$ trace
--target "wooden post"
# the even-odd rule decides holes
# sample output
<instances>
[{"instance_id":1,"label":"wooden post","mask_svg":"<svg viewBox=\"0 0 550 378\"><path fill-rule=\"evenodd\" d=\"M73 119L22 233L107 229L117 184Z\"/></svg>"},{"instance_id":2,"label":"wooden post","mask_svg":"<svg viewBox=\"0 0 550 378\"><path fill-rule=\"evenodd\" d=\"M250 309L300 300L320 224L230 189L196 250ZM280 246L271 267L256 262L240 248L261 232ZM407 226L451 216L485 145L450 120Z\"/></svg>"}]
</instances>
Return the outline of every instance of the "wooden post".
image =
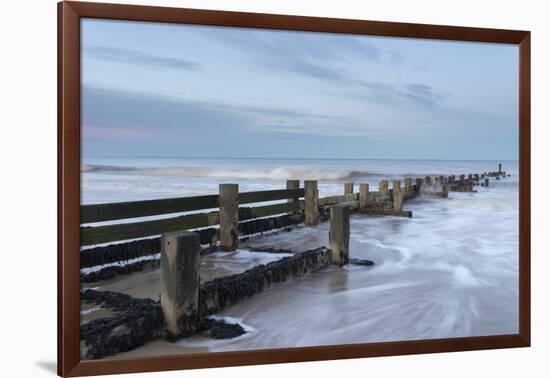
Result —
<instances>
[{"instance_id":1,"label":"wooden post","mask_svg":"<svg viewBox=\"0 0 550 378\"><path fill-rule=\"evenodd\" d=\"M359 205L360 209L364 209L367 208L368 204L369 192L369 184L365 183L361 183L359 186Z\"/></svg>"},{"instance_id":2,"label":"wooden post","mask_svg":"<svg viewBox=\"0 0 550 378\"><path fill-rule=\"evenodd\" d=\"M426 176L425 181L425 182L427 185L431 185L432 184L432 180L431 176Z\"/></svg>"},{"instance_id":3,"label":"wooden post","mask_svg":"<svg viewBox=\"0 0 550 378\"><path fill-rule=\"evenodd\" d=\"M408 192L412 190L412 179L411 177L407 177L406 179L405 177L405 191Z\"/></svg>"},{"instance_id":4,"label":"wooden post","mask_svg":"<svg viewBox=\"0 0 550 378\"><path fill-rule=\"evenodd\" d=\"M442 198L448 198L449 192L449 186L450 185L446 184L442 186Z\"/></svg>"},{"instance_id":5,"label":"wooden post","mask_svg":"<svg viewBox=\"0 0 550 378\"><path fill-rule=\"evenodd\" d=\"M238 184L219 184L219 222L220 226L219 230L220 238L220 249L224 251L233 251L237 249L239 240L238 232L239 214L239 195Z\"/></svg>"},{"instance_id":6,"label":"wooden post","mask_svg":"<svg viewBox=\"0 0 550 378\"><path fill-rule=\"evenodd\" d=\"M349 182L344 184L344 194L346 195L353 194L354 187L354 183L353 182Z\"/></svg>"},{"instance_id":7,"label":"wooden post","mask_svg":"<svg viewBox=\"0 0 550 378\"><path fill-rule=\"evenodd\" d=\"M304 180L305 198L305 225L309 226L313 226L319 223L318 195L317 181L315 180Z\"/></svg>"},{"instance_id":8,"label":"wooden post","mask_svg":"<svg viewBox=\"0 0 550 378\"><path fill-rule=\"evenodd\" d=\"M444 183L444 179L445 179L443 175L440 175L439 177L439 181L442 186Z\"/></svg>"},{"instance_id":9,"label":"wooden post","mask_svg":"<svg viewBox=\"0 0 550 378\"><path fill-rule=\"evenodd\" d=\"M330 224L329 241L331 252L331 257L332 263L341 266L347 264L349 260L349 249L350 227L350 210L348 206L342 205L336 205L331 207L330 214Z\"/></svg>"},{"instance_id":10,"label":"wooden post","mask_svg":"<svg viewBox=\"0 0 550 378\"><path fill-rule=\"evenodd\" d=\"M161 241L160 303L164 316L164 325L165 337L169 340L173 341L180 337L188 336L194 332L193 325L198 316L200 281L200 237L198 233L184 231L162 234Z\"/></svg>"},{"instance_id":11,"label":"wooden post","mask_svg":"<svg viewBox=\"0 0 550 378\"><path fill-rule=\"evenodd\" d=\"M422 179L420 178L416 178L416 189L417 193L420 193L422 185Z\"/></svg>"},{"instance_id":12,"label":"wooden post","mask_svg":"<svg viewBox=\"0 0 550 378\"><path fill-rule=\"evenodd\" d=\"M500 175L502 172L502 165L503 164L499 163L499 170L498 171Z\"/></svg>"},{"instance_id":13,"label":"wooden post","mask_svg":"<svg viewBox=\"0 0 550 378\"><path fill-rule=\"evenodd\" d=\"M489 179L487 178L485 178L485 187L489 187Z\"/></svg>"},{"instance_id":14,"label":"wooden post","mask_svg":"<svg viewBox=\"0 0 550 378\"><path fill-rule=\"evenodd\" d=\"M465 181L465 175L460 175L460 185L463 186Z\"/></svg>"},{"instance_id":15,"label":"wooden post","mask_svg":"<svg viewBox=\"0 0 550 378\"><path fill-rule=\"evenodd\" d=\"M393 210L398 211L402 210L403 194L401 193L400 180L394 180L393 183Z\"/></svg>"},{"instance_id":16,"label":"wooden post","mask_svg":"<svg viewBox=\"0 0 550 378\"><path fill-rule=\"evenodd\" d=\"M300 180L287 180L286 183L286 189L299 189L300 184ZM290 203L298 202L300 197L296 196L295 197L287 199L287 202ZM292 214L295 212L290 212L287 214Z\"/></svg>"},{"instance_id":17,"label":"wooden post","mask_svg":"<svg viewBox=\"0 0 550 378\"><path fill-rule=\"evenodd\" d=\"M379 183L379 192L382 194L386 194L388 191L388 180L381 180Z\"/></svg>"}]
</instances>

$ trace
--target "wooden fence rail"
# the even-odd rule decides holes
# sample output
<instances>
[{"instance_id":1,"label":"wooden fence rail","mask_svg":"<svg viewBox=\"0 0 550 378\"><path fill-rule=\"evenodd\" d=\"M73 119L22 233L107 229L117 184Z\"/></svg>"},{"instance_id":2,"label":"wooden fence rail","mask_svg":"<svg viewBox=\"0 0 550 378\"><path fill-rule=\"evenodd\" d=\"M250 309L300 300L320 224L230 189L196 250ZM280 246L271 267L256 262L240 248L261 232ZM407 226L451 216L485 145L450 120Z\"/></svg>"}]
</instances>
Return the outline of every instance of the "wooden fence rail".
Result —
<instances>
[{"instance_id":1,"label":"wooden fence rail","mask_svg":"<svg viewBox=\"0 0 550 378\"><path fill-rule=\"evenodd\" d=\"M219 224L219 211L213 211L208 213L190 214L164 219L149 220L129 223L122 223L98 226L87 226L81 227L81 245L83 246L151 236L169 232L213 226ZM125 219L215 208L219 206L218 195L203 196L104 204L82 206L81 215L81 224L95 222ZM253 207L239 207L239 220L246 220L300 211L304 210L304 201L298 199L304 196L304 189L293 189L271 190L239 193L239 204L246 204L289 199L296 201Z\"/></svg>"},{"instance_id":2,"label":"wooden fence rail","mask_svg":"<svg viewBox=\"0 0 550 378\"><path fill-rule=\"evenodd\" d=\"M126 219L200 210L217 208L219 206L218 195L211 195L177 198L125 202L102 204L85 205L81 206L81 224L106 221ZM239 204L263 202L304 197L304 189L282 189L239 193Z\"/></svg>"}]
</instances>

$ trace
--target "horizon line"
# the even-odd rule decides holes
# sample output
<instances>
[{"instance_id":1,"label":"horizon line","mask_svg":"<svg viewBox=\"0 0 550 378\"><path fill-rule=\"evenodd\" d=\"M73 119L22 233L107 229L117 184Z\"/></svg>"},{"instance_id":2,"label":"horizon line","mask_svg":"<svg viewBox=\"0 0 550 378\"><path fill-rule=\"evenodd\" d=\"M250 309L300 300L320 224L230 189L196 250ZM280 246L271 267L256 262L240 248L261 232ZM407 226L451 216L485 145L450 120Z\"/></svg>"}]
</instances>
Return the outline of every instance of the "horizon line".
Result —
<instances>
[{"instance_id":1,"label":"horizon line","mask_svg":"<svg viewBox=\"0 0 550 378\"><path fill-rule=\"evenodd\" d=\"M187 159L265 159L294 160L298 159L303 160L393 160L397 161L400 160L435 161L502 161L519 162L519 159L470 159L437 158L375 158L369 157L365 158L349 157L284 157L262 156L243 156L239 157L221 156L197 156L175 155L164 156L160 155L96 155L92 156L81 156L81 160L85 158L145 158L168 159L186 158Z\"/></svg>"}]
</instances>

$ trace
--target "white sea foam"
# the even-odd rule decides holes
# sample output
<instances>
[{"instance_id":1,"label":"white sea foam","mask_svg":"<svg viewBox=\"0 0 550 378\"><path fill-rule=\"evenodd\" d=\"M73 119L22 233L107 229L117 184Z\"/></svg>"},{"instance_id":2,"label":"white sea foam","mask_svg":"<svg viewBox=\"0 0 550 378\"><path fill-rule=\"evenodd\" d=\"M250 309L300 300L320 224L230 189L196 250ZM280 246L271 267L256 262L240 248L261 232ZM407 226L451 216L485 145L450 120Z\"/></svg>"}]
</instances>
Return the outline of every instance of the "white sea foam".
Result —
<instances>
[{"instance_id":1,"label":"white sea foam","mask_svg":"<svg viewBox=\"0 0 550 378\"><path fill-rule=\"evenodd\" d=\"M99 306L97 306L85 310L81 310L80 313L81 317L83 315L87 315L97 311L101 309L103 307Z\"/></svg>"},{"instance_id":2,"label":"white sea foam","mask_svg":"<svg viewBox=\"0 0 550 378\"><path fill-rule=\"evenodd\" d=\"M254 328L250 326L245 324L243 319L234 317L215 315L216 314L208 316L208 318L214 320L223 321L228 324L237 324L241 326L245 331L246 332L254 332L255 330Z\"/></svg>"},{"instance_id":3,"label":"white sea foam","mask_svg":"<svg viewBox=\"0 0 550 378\"><path fill-rule=\"evenodd\" d=\"M160 259L160 253L157 254L139 257L122 261L115 262L86 268L79 269L82 274L87 274L99 271L105 268L113 266L123 266L143 261L149 261L156 260Z\"/></svg>"},{"instance_id":4,"label":"white sea foam","mask_svg":"<svg viewBox=\"0 0 550 378\"><path fill-rule=\"evenodd\" d=\"M209 178L252 179L282 180L299 178L302 179L335 180L351 179L361 177L366 177L371 174L366 171L359 171L340 169L308 169L281 167L277 167L254 169L245 169L241 167L226 167L222 168L208 167L193 167L179 166L157 167L139 167L84 164L81 168L81 172L92 173L125 174L155 176L184 177L190 177L194 178L205 177Z\"/></svg>"}]
</instances>

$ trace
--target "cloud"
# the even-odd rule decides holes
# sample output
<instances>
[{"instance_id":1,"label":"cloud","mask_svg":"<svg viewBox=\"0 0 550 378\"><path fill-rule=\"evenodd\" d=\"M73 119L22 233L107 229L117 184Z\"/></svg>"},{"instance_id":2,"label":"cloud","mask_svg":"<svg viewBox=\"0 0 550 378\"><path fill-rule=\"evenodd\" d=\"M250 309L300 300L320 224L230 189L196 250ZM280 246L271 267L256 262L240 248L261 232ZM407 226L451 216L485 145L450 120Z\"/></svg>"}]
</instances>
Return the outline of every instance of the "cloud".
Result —
<instances>
[{"instance_id":1,"label":"cloud","mask_svg":"<svg viewBox=\"0 0 550 378\"><path fill-rule=\"evenodd\" d=\"M487 151L480 146L488 140L505 142L509 138L500 131L503 122L511 120L501 114L497 120L494 114L475 114L463 109L448 109L439 107L417 119L400 112L362 116L318 113L280 107L231 104L213 101L195 101L136 92L83 86L82 94L82 137L84 153L97 155L114 154L154 155L165 156L325 156L348 156L395 157L395 151L409 151L411 138L422 141L422 145L448 146L440 140L466 140L479 146L471 151ZM371 83L370 88L393 93L396 87L381 83ZM430 96L430 89L413 85L407 89L422 96ZM472 127L477 137L472 139ZM446 150L440 150L444 157Z\"/></svg>"},{"instance_id":2,"label":"cloud","mask_svg":"<svg viewBox=\"0 0 550 378\"><path fill-rule=\"evenodd\" d=\"M252 33L244 33L239 30L228 30L221 33L215 29L210 30L201 30L201 36L238 50L249 57L259 66L270 71L281 71L294 73L308 78L329 80L346 84L353 83L354 79L346 75L341 66L348 62L367 61L384 64L401 64L402 56L398 51L381 48L362 40L360 36L354 37L347 36L343 37L325 33L308 33L273 31L256 31Z\"/></svg>"},{"instance_id":3,"label":"cloud","mask_svg":"<svg viewBox=\"0 0 550 378\"><path fill-rule=\"evenodd\" d=\"M200 69L200 64L187 60L179 58L162 56L135 50L113 47L109 47L89 45L84 47L84 53L87 57L110 62L128 64L150 68L159 69L193 70L197 70Z\"/></svg>"},{"instance_id":4,"label":"cloud","mask_svg":"<svg viewBox=\"0 0 550 378\"><path fill-rule=\"evenodd\" d=\"M217 138L224 135L231 139L240 134L270 132L317 135L322 136L357 136L380 137L380 133L386 133L385 128L375 126L348 116L318 113L281 107L257 106L246 104L238 105L213 101L197 101L119 90L98 88L85 86L83 90L83 137L96 140L113 138L118 139L168 140L179 137L201 136L207 138Z\"/></svg>"},{"instance_id":5,"label":"cloud","mask_svg":"<svg viewBox=\"0 0 550 378\"><path fill-rule=\"evenodd\" d=\"M418 105L426 109L432 108L447 98L429 85L418 83L399 85L387 83L366 81L346 72L345 65L347 61L356 63L362 60L387 65L401 64L403 59L401 53L395 50L381 48L358 37L348 37L344 38L330 34L316 33L292 33L276 31L257 31L253 33L244 33L240 31L229 31L222 33L217 30L202 30L201 36L220 42L249 56L257 65L271 72L283 71L314 79L328 81L335 85L333 95L342 96L336 88L345 88L345 95L356 98L359 96L373 103L391 105Z\"/></svg>"},{"instance_id":6,"label":"cloud","mask_svg":"<svg viewBox=\"0 0 550 378\"><path fill-rule=\"evenodd\" d=\"M136 128L112 126L101 126L87 125L83 130L82 136L84 139L88 139L110 141L117 140L126 142L131 141L158 139L158 134L156 134L151 130L147 130Z\"/></svg>"},{"instance_id":7,"label":"cloud","mask_svg":"<svg viewBox=\"0 0 550 378\"><path fill-rule=\"evenodd\" d=\"M392 105L403 104L403 100L412 105L421 105L422 107L430 109L444 101L448 96L438 92L428 85L420 83L416 83L401 85L397 85L380 82L360 82L359 85L361 89L359 95L372 102L381 104Z\"/></svg>"},{"instance_id":8,"label":"cloud","mask_svg":"<svg viewBox=\"0 0 550 378\"><path fill-rule=\"evenodd\" d=\"M428 85L417 83L406 85L405 89L401 92L401 96L406 98L415 103L420 104L426 106L432 106L446 98L441 94L436 93L432 87Z\"/></svg>"}]
</instances>

